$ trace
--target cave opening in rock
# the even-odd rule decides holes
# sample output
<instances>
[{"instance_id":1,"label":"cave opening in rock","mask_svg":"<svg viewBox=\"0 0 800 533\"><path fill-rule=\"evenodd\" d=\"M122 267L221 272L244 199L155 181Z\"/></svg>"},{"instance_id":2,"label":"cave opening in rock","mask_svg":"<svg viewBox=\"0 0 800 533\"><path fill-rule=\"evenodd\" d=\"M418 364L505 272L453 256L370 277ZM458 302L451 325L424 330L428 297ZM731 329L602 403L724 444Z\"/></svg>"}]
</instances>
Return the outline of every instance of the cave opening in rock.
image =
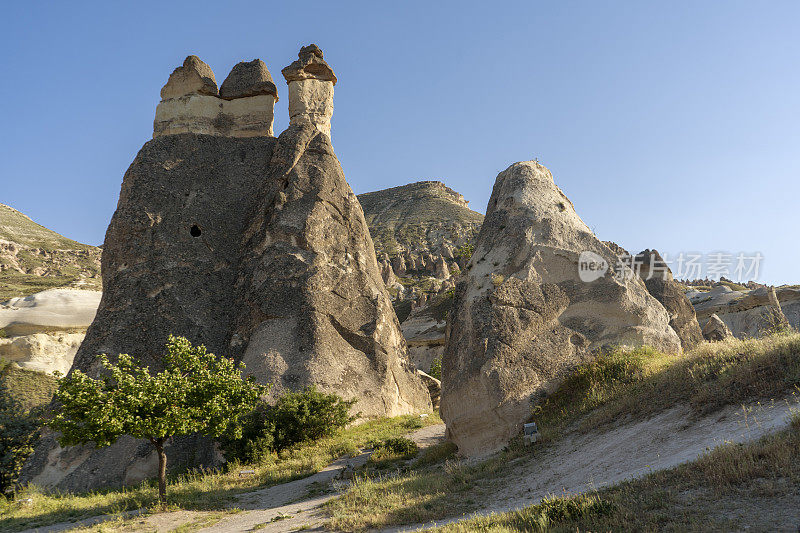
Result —
<instances>
[{"instance_id":1,"label":"cave opening in rock","mask_svg":"<svg viewBox=\"0 0 800 533\"><path fill-rule=\"evenodd\" d=\"M190 229L190 235L195 238L201 236L202 232L198 225L193 225Z\"/></svg>"}]
</instances>

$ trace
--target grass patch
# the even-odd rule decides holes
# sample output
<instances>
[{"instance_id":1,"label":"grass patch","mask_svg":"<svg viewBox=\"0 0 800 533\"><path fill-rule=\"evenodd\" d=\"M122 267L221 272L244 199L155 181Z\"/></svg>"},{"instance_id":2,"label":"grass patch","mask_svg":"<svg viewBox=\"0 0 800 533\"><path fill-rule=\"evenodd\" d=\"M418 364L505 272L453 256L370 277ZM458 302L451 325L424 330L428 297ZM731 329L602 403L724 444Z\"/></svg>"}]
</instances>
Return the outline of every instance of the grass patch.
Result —
<instances>
[{"instance_id":1,"label":"grass patch","mask_svg":"<svg viewBox=\"0 0 800 533\"><path fill-rule=\"evenodd\" d=\"M0 359L0 387L4 388L13 399L26 411L49 403L58 385L57 379L45 373L24 369L15 364Z\"/></svg>"},{"instance_id":2,"label":"grass patch","mask_svg":"<svg viewBox=\"0 0 800 533\"><path fill-rule=\"evenodd\" d=\"M342 456L355 455L370 442L401 436L423 425L442 423L435 414L422 419L417 416L408 415L399 417L369 421L343 430L334 436L296 445L278 453L267 455L260 463L249 465L230 464L225 471L197 472L171 476L168 481L168 500L173 509L220 510L241 493L306 477L315 473ZM119 514L132 510L151 507L157 500L157 486L150 481L137 486L118 490L109 490L78 494L47 492L31 486L17 495L17 502L32 499L28 504L6 501L0 498L0 531L12 531L43 526L55 523L73 521L104 514ZM238 471L245 468L255 470L255 476L239 477Z\"/></svg>"},{"instance_id":3,"label":"grass patch","mask_svg":"<svg viewBox=\"0 0 800 533\"><path fill-rule=\"evenodd\" d=\"M800 333L744 340L732 339L715 343L704 343L685 355L666 355L649 347L627 352L616 350L580 367L548 398L542 401L534 410L533 417L539 426L543 440L557 439L569 425L577 422L580 430L587 430L616 421L626 422L647 417L677 405L688 404L698 416L726 406L764 398L773 398L800 385Z\"/></svg>"},{"instance_id":4,"label":"grass patch","mask_svg":"<svg viewBox=\"0 0 800 533\"><path fill-rule=\"evenodd\" d=\"M770 530L795 527L796 514L790 503L800 498L800 460L800 424L793 423L789 429L748 444L726 444L706 453L696 461L607 488L592 494L548 499L539 504L511 512L491 515L458 522L432 530L442 533L454 533L478 531L495 532L653 531L726 531L747 529Z\"/></svg>"},{"instance_id":5,"label":"grass patch","mask_svg":"<svg viewBox=\"0 0 800 533\"><path fill-rule=\"evenodd\" d=\"M689 405L698 416L723 407L763 398L777 398L800 385L800 333L755 339L706 343L685 355L667 355L649 348L627 351L617 350L606 354L591 363L578 367L556 392L535 408L532 417L539 425L541 446L556 441L568 430L589 431L605 425L635 421L679 405ZM473 511L478 507L476 502L490 493L495 479L507 472L511 461L530 454L530 449L522 446L519 436L500 453L481 463L469 464L448 459L443 469L421 461L412 472L399 476L359 480L344 494L326 505L332 528L348 531L427 522L446 518Z\"/></svg>"}]
</instances>

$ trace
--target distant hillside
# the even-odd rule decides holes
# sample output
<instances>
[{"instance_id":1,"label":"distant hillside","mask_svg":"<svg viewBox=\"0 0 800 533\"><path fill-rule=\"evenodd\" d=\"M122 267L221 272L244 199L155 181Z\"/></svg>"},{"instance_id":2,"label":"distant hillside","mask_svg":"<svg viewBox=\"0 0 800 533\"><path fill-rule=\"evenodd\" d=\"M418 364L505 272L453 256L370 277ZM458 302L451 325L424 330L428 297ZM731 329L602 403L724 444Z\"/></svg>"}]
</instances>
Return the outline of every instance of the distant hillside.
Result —
<instances>
[{"instance_id":1,"label":"distant hillside","mask_svg":"<svg viewBox=\"0 0 800 533\"><path fill-rule=\"evenodd\" d=\"M0 203L0 302L16 296L27 295L50 288L67 286L89 289L100 289L100 249L71 240L33 221L29 217L6 205Z\"/></svg>"},{"instance_id":2,"label":"distant hillside","mask_svg":"<svg viewBox=\"0 0 800 533\"><path fill-rule=\"evenodd\" d=\"M384 253L394 255L402 251L427 251L437 255L441 254L444 243L456 248L472 241L479 231L483 221L483 215L470 209L463 196L438 181L424 181L411 184L358 195L379 257Z\"/></svg>"}]
</instances>

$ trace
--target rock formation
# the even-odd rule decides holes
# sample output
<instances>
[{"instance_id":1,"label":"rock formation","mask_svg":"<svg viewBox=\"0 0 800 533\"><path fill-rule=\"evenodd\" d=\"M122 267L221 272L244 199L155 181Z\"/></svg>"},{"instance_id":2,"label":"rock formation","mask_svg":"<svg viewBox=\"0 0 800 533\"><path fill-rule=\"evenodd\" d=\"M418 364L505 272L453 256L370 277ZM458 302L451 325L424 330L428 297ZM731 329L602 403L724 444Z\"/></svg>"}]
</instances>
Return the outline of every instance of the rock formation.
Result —
<instances>
[{"instance_id":1,"label":"rock formation","mask_svg":"<svg viewBox=\"0 0 800 533\"><path fill-rule=\"evenodd\" d=\"M310 125L330 137L331 129L331 119L333 112L333 99L334 89L337 79L332 70L324 60L322 52L316 45L312 44L301 49L295 62L283 69L282 73L288 84L290 125Z\"/></svg>"},{"instance_id":2,"label":"rock formation","mask_svg":"<svg viewBox=\"0 0 800 533\"><path fill-rule=\"evenodd\" d=\"M172 74L161 92L161 102L157 105L153 137L183 133L205 134L232 137L272 136L274 104L278 99L277 91L266 65L258 59L237 64L222 85L222 90L218 93L215 77L209 66L195 56L190 56Z\"/></svg>"},{"instance_id":3,"label":"rock formation","mask_svg":"<svg viewBox=\"0 0 800 533\"><path fill-rule=\"evenodd\" d=\"M98 371L97 354L128 353L153 369L158 369L168 334L182 335L218 354L244 361L259 381L273 383L271 395L309 385L358 400L353 410L367 416L390 416L432 409L428 391L405 358L405 344L380 275L361 207L346 182L328 137L310 124L294 124L277 139L266 134L241 138L234 130L173 134L163 131L144 145L125 175L117 209L108 228L103 253L104 293L96 316L75 359L74 367L92 375ZM154 475L157 462L151 444L125 437L109 448L73 447L62 450L50 433L43 438L22 473L25 481L66 490L80 490L134 483ZM174 469L219 461L208 439L193 436L173 439L167 451ZM179 100L187 89L191 98L213 98L208 81L214 78L192 59L170 81L165 95ZM244 86L268 87L259 63L237 69L236 78L229 86L233 94L250 94ZM243 99L273 95L260 93Z\"/></svg>"},{"instance_id":4,"label":"rock formation","mask_svg":"<svg viewBox=\"0 0 800 533\"><path fill-rule=\"evenodd\" d=\"M647 250L641 252L634 258L639 274L649 293L653 296L665 307L670 317L670 325L680 339L683 351L688 351L702 341L703 337L696 316L695 311L682 288L675 282L671 271L657 250Z\"/></svg>"},{"instance_id":5,"label":"rock formation","mask_svg":"<svg viewBox=\"0 0 800 533\"><path fill-rule=\"evenodd\" d=\"M0 328L4 333L4 337L0 338L0 357L15 362L22 368L51 374L57 372L66 373L70 368L76 353L84 337L84 333L94 318L101 296L101 292L69 289L51 289L30 296L14 298L0 305Z\"/></svg>"},{"instance_id":6,"label":"rock formation","mask_svg":"<svg viewBox=\"0 0 800 533\"><path fill-rule=\"evenodd\" d=\"M752 290L736 291L725 285L717 284L708 292L695 291L687 294L695 309L699 323L705 324L714 313L726 324L734 336L741 338L756 337L788 326L800 330L800 289L792 287L770 287L762 286Z\"/></svg>"},{"instance_id":7,"label":"rock formation","mask_svg":"<svg viewBox=\"0 0 800 533\"><path fill-rule=\"evenodd\" d=\"M731 332L725 323L716 314L712 314L707 321L703 328L702 333L705 339L709 341L721 341L733 336Z\"/></svg>"},{"instance_id":8,"label":"rock formation","mask_svg":"<svg viewBox=\"0 0 800 533\"><path fill-rule=\"evenodd\" d=\"M516 163L498 175L472 258L456 289L449 335L443 356L441 413L450 437L465 455L480 455L497 450L519 431L530 415L532 403L553 392L574 365L591 359L600 349L614 345L634 346L649 345L672 353L680 352L680 340L669 325L669 316L663 306L648 293L641 279L626 271L618 280L610 269L603 274L601 267L616 264L611 250L598 240L578 216L572 204L555 184L549 171L536 162ZM579 273L579 257L581 262L593 260L595 279L583 282Z\"/></svg>"}]
</instances>

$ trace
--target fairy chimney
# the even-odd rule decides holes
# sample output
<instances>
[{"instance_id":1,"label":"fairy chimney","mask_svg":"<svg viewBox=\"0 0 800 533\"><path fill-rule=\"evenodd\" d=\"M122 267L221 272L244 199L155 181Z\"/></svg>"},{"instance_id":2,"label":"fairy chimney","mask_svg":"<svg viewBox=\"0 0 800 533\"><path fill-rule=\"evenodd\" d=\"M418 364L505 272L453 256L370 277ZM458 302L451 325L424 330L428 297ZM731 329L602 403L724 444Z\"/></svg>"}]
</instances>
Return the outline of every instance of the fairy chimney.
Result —
<instances>
[{"instance_id":1,"label":"fairy chimney","mask_svg":"<svg viewBox=\"0 0 800 533\"><path fill-rule=\"evenodd\" d=\"M206 134L229 137L244 137L273 136L274 105L278 98L276 86L264 62L258 59L237 64L218 90L214 74L210 67L196 56L187 56L182 66L174 70L161 92L161 102L157 105L153 137L186 133Z\"/></svg>"},{"instance_id":2,"label":"fairy chimney","mask_svg":"<svg viewBox=\"0 0 800 533\"><path fill-rule=\"evenodd\" d=\"M299 59L281 71L288 85L290 125L297 125L310 124L330 137L331 124L330 123L333 111L333 99L334 89L337 79L332 70L324 60L322 51L317 45L313 44L301 48L298 55Z\"/></svg>"}]
</instances>

